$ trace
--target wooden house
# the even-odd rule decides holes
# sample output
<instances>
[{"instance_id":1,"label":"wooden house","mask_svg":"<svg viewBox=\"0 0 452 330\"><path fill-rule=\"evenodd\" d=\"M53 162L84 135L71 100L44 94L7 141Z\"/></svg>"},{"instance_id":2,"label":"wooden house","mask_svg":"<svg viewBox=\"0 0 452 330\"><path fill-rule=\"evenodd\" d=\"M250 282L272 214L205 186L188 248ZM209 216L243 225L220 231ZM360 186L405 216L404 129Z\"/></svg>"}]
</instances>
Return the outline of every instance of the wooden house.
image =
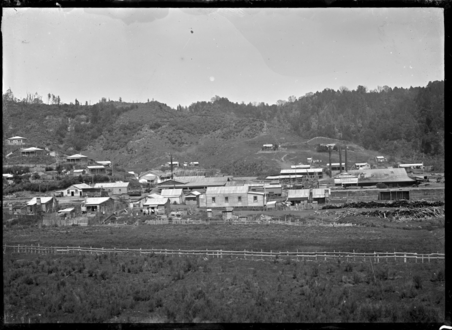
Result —
<instances>
[{"instance_id":1,"label":"wooden house","mask_svg":"<svg viewBox=\"0 0 452 330\"><path fill-rule=\"evenodd\" d=\"M22 145L26 144L28 139L24 137L16 136L9 138L6 141L8 145Z\"/></svg>"},{"instance_id":2,"label":"wooden house","mask_svg":"<svg viewBox=\"0 0 452 330\"><path fill-rule=\"evenodd\" d=\"M85 198L85 200L82 204L82 210L86 209L86 212L99 212L105 214L114 212L114 200L110 197L92 197L88 198Z\"/></svg>"},{"instance_id":3,"label":"wooden house","mask_svg":"<svg viewBox=\"0 0 452 330\"><path fill-rule=\"evenodd\" d=\"M119 181L118 182L110 183L97 183L93 186L96 188L102 188L107 191L110 195L115 195L128 194L129 188L129 182L125 182Z\"/></svg>"},{"instance_id":4,"label":"wooden house","mask_svg":"<svg viewBox=\"0 0 452 330\"><path fill-rule=\"evenodd\" d=\"M181 189L162 189L161 195L163 198L167 198L169 199L171 204L176 203L176 204L180 204L184 202L185 198L184 197L183 190Z\"/></svg>"},{"instance_id":5,"label":"wooden house","mask_svg":"<svg viewBox=\"0 0 452 330\"><path fill-rule=\"evenodd\" d=\"M47 213L49 213L56 212L58 208L58 202L56 198L54 196L48 197L42 196L44 197L36 197L32 198L28 203L27 201L27 208L30 213L37 213L39 209L40 208L42 212Z\"/></svg>"}]
</instances>

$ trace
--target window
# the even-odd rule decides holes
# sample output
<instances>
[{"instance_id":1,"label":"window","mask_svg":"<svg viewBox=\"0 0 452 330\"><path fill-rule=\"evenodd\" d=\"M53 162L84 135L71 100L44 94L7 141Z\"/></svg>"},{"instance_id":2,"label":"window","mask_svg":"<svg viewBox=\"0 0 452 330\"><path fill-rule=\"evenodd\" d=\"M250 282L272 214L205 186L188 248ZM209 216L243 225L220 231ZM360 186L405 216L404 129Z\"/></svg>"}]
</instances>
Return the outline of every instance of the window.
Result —
<instances>
[{"instance_id":1,"label":"window","mask_svg":"<svg viewBox=\"0 0 452 330\"><path fill-rule=\"evenodd\" d=\"M68 194L70 194L70 190L68 188L67 193Z\"/></svg>"},{"instance_id":2,"label":"window","mask_svg":"<svg viewBox=\"0 0 452 330\"><path fill-rule=\"evenodd\" d=\"M225 197L225 203L228 203L228 197Z\"/></svg>"},{"instance_id":3,"label":"window","mask_svg":"<svg viewBox=\"0 0 452 330\"><path fill-rule=\"evenodd\" d=\"M240 195L238 198L238 202L242 202L242 197Z\"/></svg>"},{"instance_id":4,"label":"window","mask_svg":"<svg viewBox=\"0 0 452 330\"><path fill-rule=\"evenodd\" d=\"M213 203L217 202L215 201L215 197L212 197L212 203Z\"/></svg>"},{"instance_id":5,"label":"window","mask_svg":"<svg viewBox=\"0 0 452 330\"><path fill-rule=\"evenodd\" d=\"M119 189L119 192L121 192L121 189Z\"/></svg>"},{"instance_id":6,"label":"window","mask_svg":"<svg viewBox=\"0 0 452 330\"><path fill-rule=\"evenodd\" d=\"M253 196L253 202L256 203L257 203L258 199L257 200L257 196Z\"/></svg>"}]
</instances>

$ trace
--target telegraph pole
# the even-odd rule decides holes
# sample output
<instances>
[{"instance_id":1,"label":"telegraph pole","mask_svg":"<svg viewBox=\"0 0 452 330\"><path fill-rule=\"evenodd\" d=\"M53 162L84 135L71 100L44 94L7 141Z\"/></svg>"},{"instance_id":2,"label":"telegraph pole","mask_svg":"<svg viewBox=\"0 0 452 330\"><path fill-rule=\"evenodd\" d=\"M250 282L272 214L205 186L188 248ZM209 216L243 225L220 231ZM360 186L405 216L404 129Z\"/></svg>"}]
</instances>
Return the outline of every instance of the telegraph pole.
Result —
<instances>
[{"instance_id":1,"label":"telegraph pole","mask_svg":"<svg viewBox=\"0 0 452 330\"><path fill-rule=\"evenodd\" d=\"M345 145L344 149L345 147L345 171L347 174L348 170L348 168L347 164L348 166L347 159L347 145Z\"/></svg>"},{"instance_id":2,"label":"telegraph pole","mask_svg":"<svg viewBox=\"0 0 452 330\"><path fill-rule=\"evenodd\" d=\"M328 146L329 158L329 163L330 177L332 177L332 170L331 155L331 148L332 150L331 146Z\"/></svg>"},{"instance_id":3,"label":"telegraph pole","mask_svg":"<svg viewBox=\"0 0 452 330\"><path fill-rule=\"evenodd\" d=\"M170 162L171 176L171 180L173 180L173 163L172 154L170 154Z\"/></svg>"},{"instance_id":4,"label":"telegraph pole","mask_svg":"<svg viewBox=\"0 0 452 330\"><path fill-rule=\"evenodd\" d=\"M342 159L341 146L338 147L339 157L339 165L340 173L342 173Z\"/></svg>"}]
</instances>

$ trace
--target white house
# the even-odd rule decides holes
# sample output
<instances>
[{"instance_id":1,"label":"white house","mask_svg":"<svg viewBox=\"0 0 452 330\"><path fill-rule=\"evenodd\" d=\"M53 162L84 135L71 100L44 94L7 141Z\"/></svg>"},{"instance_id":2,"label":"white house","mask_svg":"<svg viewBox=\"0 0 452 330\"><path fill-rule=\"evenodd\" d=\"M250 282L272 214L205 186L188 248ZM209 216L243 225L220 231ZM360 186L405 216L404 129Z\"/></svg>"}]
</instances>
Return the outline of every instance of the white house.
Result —
<instances>
[{"instance_id":1,"label":"white house","mask_svg":"<svg viewBox=\"0 0 452 330\"><path fill-rule=\"evenodd\" d=\"M88 184L82 183L78 184L76 184L72 185L66 189L61 191L63 192L63 196L80 197L84 196L83 195L83 189L90 188L91 188Z\"/></svg>"},{"instance_id":2,"label":"white house","mask_svg":"<svg viewBox=\"0 0 452 330\"><path fill-rule=\"evenodd\" d=\"M35 147L29 147L31 148L27 148L21 149L21 152L22 156L34 156L45 153L44 152L44 149L39 148Z\"/></svg>"},{"instance_id":3,"label":"white house","mask_svg":"<svg viewBox=\"0 0 452 330\"><path fill-rule=\"evenodd\" d=\"M87 163L88 159L88 157L84 155L80 154L76 154L66 157L67 162L76 163Z\"/></svg>"},{"instance_id":4,"label":"white house","mask_svg":"<svg viewBox=\"0 0 452 330\"><path fill-rule=\"evenodd\" d=\"M109 167L111 167L111 161L96 161L96 163L97 163L104 166Z\"/></svg>"},{"instance_id":5,"label":"white house","mask_svg":"<svg viewBox=\"0 0 452 330\"><path fill-rule=\"evenodd\" d=\"M7 144L10 145L21 145L26 144L28 139L23 137L17 136L12 137L7 139Z\"/></svg>"},{"instance_id":6,"label":"white house","mask_svg":"<svg viewBox=\"0 0 452 330\"><path fill-rule=\"evenodd\" d=\"M58 202L55 197L51 196L49 197L43 196L45 197L36 197L32 198L28 203L27 201L27 207L30 212L35 213L40 203L42 212L48 213L56 211L56 210L58 206Z\"/></svg>"}]
</instances>

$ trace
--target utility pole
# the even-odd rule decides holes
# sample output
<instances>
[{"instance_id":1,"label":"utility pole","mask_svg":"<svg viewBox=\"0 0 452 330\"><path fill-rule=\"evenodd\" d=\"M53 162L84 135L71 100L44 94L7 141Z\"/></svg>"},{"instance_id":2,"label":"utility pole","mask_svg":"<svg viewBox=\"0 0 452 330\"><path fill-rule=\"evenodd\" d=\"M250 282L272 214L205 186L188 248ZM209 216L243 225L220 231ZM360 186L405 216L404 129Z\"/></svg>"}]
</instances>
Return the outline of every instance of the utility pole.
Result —
<instances>
[{"instance_id":1,"label":"utility pole","mask_svg":"<svg viewBox=\"0 0 452 330\"><path fill-rule=\"evenodd\" d=\"M339 157L339 165L340 173L342 173L342 159L341 146L338 147Z\"/></svg>"},{"instance_id":2,"label":"utility pole","mask_svg":"<svg viewBox=\"0 0 452 330\"><path fill-rule=\"evenodd\" d=\"M171 176L171 180L173 180L173 163L172 154L170 154L170 162Z\"/></svg>"},{"instance_id":3,"label":"utility pole","mask_svg":"<svg viewBox=\"0 0 452 330\"><path fill-rule=\"evenodd\" d=\"M332 150L331 146L328 146L329 158L329 163L330 177L332 177L332 170L331 151L332 151L331 148Z\"/></svg>"},{"instance_id":4,"label":"utility pole","mask_svg":"<svg viewBox=\"0 0 452 330\"><path fill-rule=\"evenodd\" d=\"M347 159L347 145L345 145L344 149L345 147L345 170L346 174L348 172Z\"/></svg>"}]
</instances>

